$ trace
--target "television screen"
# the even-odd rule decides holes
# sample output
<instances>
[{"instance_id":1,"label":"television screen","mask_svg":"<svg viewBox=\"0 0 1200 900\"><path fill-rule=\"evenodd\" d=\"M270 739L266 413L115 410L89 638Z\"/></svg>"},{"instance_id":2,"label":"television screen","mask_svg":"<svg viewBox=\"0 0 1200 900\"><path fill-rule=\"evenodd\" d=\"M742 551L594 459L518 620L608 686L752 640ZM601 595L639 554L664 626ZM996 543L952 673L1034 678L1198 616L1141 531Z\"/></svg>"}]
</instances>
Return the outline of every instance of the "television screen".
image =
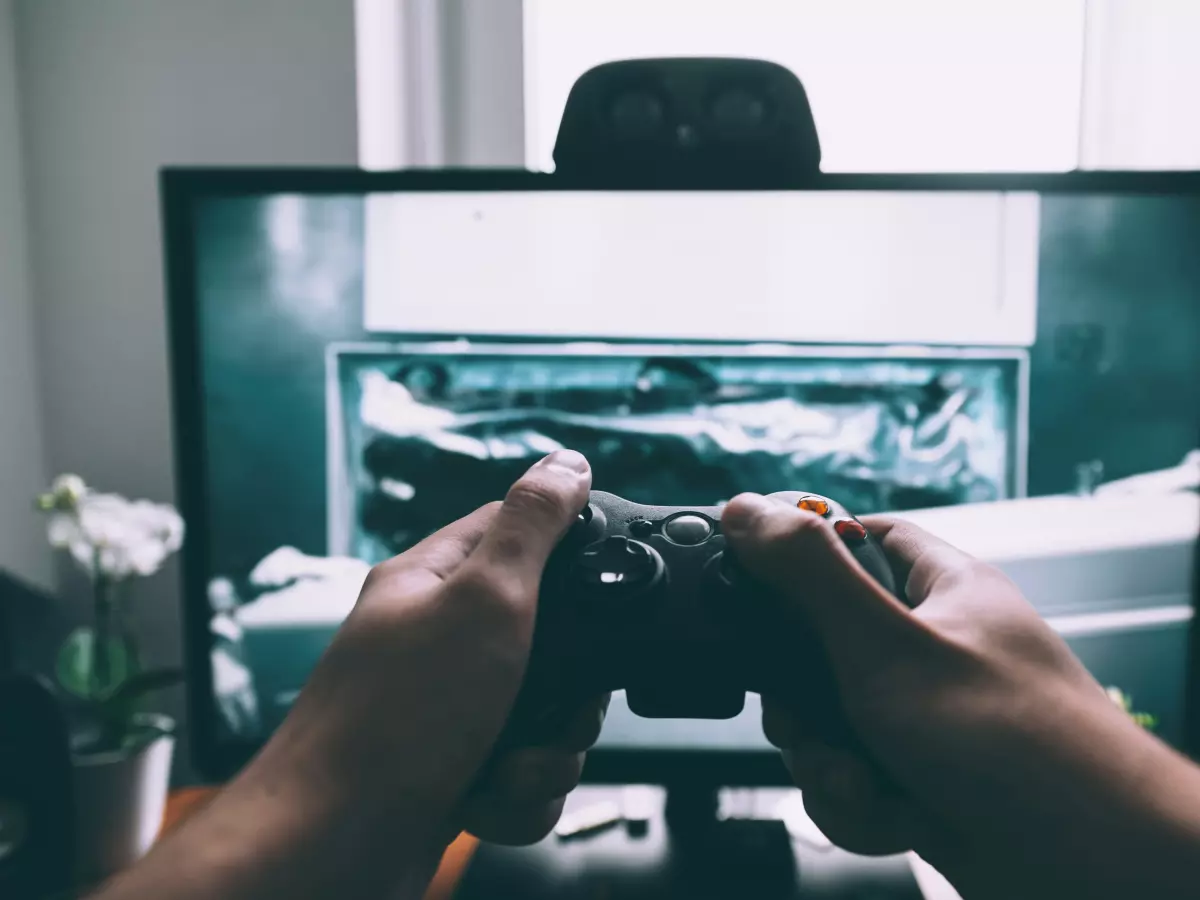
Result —
<instances>
[{"instance_id":1,"label":"television screen","mask_svg":"<svg viewBox=\"0 0 1200 900\"><path fill-rule=\"evenodd\" d=\"M180 436L195 443L197 493L184 507L202 552L190 557L189 602L201 609L217 741L252 747L277 726L356 596L368 568L504 492L525 468L555 447L574 447L590 457L596 488L648 503L716 505L743 490L805 489L834 496L855 512L898 511L1008 571L1102 681L1129 696L1169 741L1181 739L1193 550L1200 519L1200 255L1200 192L947 190L932 177L920 190L827 190L808 192L367 191L359 192L200 191L187 206L188 311L175 317L194 349ZM726 721L645 720L634 717L616 696L600 747L651 750L766 750L752 695L742 716Z\"/></svg>"}]
</instances>

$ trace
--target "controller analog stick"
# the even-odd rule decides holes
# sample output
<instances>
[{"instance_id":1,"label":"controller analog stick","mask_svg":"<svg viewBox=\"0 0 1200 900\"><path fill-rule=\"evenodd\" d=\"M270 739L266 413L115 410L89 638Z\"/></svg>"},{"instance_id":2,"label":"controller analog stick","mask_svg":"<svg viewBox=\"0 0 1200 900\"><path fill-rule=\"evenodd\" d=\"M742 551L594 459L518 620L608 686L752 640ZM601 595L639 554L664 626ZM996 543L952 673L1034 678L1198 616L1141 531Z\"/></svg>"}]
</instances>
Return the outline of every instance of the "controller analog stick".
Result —
<instances>
[{"instance_id":1,"label":"controller analog stick","mask_svg":"<svg viewBox=\"0 0 1200 900\"><path fill-rule=\"evenodd\" d=\"M649 587L659 579L662 569L661 559L652 548L638 541L622 536L610 536L603 541L591 546L584 551L577 565L579 576L588 585L600 588L633 589Z\"/></svg>"},{"instance_id":2,"label":"controller analog stick","mask_svg":"<svg viewBox=\"0 0 1200 900\"><path fill-rule=\"evenodd\" d=\"M712 525L702 516L690 514L683 514L670 519L663 525L663 532L667 539L676 544L685 546L703 544L713 533Z\"/></svg>"},{"instance_id":3,"label":"controller analog stick","mask_svg":"<svg viewBox=\"0 0 1200 900\"><path fill-rule=\"evenodd\" d=\"M603 535L606 525L606 521L603 511L590 502L579 513L570 530L569 537L578 546L582 543L593 541Z\"/></svg>"}]
</instances>

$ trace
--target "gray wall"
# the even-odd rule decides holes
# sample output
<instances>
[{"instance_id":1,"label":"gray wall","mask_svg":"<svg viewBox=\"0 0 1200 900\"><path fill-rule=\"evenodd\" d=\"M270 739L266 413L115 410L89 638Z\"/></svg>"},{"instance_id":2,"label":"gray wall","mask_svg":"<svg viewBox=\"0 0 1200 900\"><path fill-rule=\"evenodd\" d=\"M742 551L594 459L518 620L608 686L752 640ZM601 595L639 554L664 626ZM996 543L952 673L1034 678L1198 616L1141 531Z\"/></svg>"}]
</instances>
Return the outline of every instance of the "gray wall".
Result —
<instances>
[{"instance_id":1,"label":"gray wall","mask_svg":"<svg viewBox=\"0 0 1200 900\"><path fill-rule=\"evenodd\" d=\"M48 469L76 471L103 488L158 499L174 498L167 359L156 171L165 164L355 165L357 157L353 2L342 0L15 0L14 28L22 99L29 230ZM171 570L141 592L147 652L157 663L179 659L180 637L177 573ZM72 596L82 595L77 579L64 579Z\"/></svg>"},{"instance_id":2,"label":"gray wall","mask_svg":"<svg viewBox=\"0 0 1200 900\"><path fill-rule=\"evenodd\" d=\"M18 96L12 0L0 0L0 567L48 587L52 579L51 559L38 521L31 511L31 498L45 480L42 428L39 410L32 299L29 285Z\"/></svg>"},{"instance_id":3,"label":"gray wall","mask_svg":"<svg viewBox=\"0 0 1200 900\"><path fill-rule=\"evenodd\" d=\"M441 33L445 165L456 166L491 166L524 168L526 164L524 92L523 0L440 0Z\"/></svg>"}]
</instances>

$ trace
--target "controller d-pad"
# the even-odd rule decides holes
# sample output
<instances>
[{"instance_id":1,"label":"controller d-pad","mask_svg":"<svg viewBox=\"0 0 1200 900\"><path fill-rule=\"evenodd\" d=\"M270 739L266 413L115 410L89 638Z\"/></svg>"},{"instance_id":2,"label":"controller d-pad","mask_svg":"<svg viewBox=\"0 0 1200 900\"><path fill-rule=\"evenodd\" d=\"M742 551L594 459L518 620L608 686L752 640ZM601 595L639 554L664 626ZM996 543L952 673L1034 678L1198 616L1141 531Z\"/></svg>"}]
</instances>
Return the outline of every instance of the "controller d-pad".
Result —
<instances>
[{"instance_id":1,"label":"controller d-pad","mask_svg":"<svg viewBox=\"0 0 1200 900\"><path fill-rule=\"evenodd\" d=\"M600 542L592 545L583 552L577 564L578 575L584 583L594 587L633 588L649 586L660 577L661 565L659 558L654 550L641 542L622 536L611 536Z\"/></svg>"}]
</instances>

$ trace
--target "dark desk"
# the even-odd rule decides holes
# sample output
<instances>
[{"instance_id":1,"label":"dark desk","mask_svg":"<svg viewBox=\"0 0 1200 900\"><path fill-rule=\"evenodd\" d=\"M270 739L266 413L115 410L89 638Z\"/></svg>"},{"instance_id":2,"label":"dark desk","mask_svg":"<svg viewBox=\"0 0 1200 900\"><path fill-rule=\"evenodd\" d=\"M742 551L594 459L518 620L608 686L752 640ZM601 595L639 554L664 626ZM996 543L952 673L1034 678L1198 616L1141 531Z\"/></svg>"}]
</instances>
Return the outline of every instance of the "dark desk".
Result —
<instances>
[{"instance_id":1,"label":"dark desk","mask_svg":"<svg viewBox=\"0 0 1200 900\"><path fill-rule=\"evenodd\" d=\"M668 831L661 815L662 793L657 791L656 811L643 836L633 836L622 824L588 837L566 841L553 836L530 848L508 848L480 845L460 880L455 900L482 900L503 896L515 900L669 900L674 897L702 900L713 898L836 898L840 900L925 900L908 856L865 858L836 849L814 831L808 840L793 837L776 816L784 799L796 800L796 792L789 790L726 791L725 817L711 832L683 838ZM569 797L567 812L620 796L618 789L583 786Z\"/></svg>"},{"instance_id":2,"label":"dark desk","mask_svg":"<svg viewBox=\"0 0 1200 900\"><path fill-rule=\"evenodd\" d=\"M657 814L641 837L632 835L621 824L590 837L564 841L553 835L531 848L507 848L482 845L464 833L449 847L425 900L584 900L669 900L674 897L702 900L710 898L812 898L844 900L942 900L952 898L927 870L914 874L910 857L862 858L827 845L815 835L807 840L790 835L781 822L763 820L778 813L780 803L795 792L784 790L729 791L726 811L735 817L722 822L705 845L675 840ZM165 832L215 795L216 788L191 788L172 792L164 821ZM620 795L616 788L580 787L568 799L568 812ZM765 871L755 868L762 857L785 858L783 843L792 845L793 872Z\"/></svg>"}]
</instances>

